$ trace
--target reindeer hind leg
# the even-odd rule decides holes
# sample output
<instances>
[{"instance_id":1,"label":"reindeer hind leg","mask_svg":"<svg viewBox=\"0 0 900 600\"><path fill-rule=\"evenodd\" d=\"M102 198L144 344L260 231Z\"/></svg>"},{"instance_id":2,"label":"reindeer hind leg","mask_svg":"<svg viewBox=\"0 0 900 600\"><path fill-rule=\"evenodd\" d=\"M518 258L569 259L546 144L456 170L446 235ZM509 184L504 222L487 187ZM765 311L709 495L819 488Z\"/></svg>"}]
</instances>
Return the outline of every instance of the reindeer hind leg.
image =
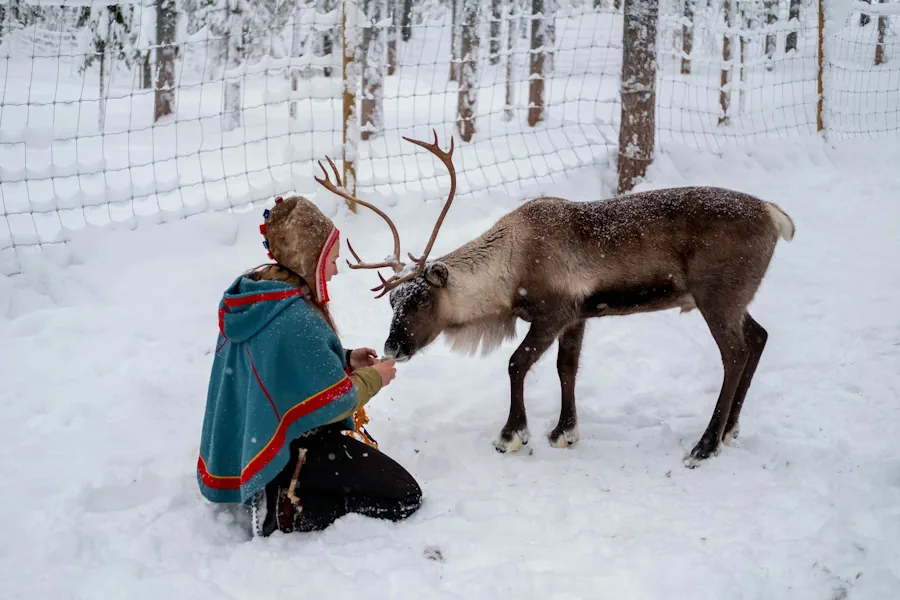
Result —
<instances>
[{"instance_id":1,"label":"reindeer hind leg","mask_svg":"<svg viewBox=\"0 0 900 600\"><path fill-rule=\"evenodd\" d=\"M566 329L559 338L557 365L561 388L561 409L558 424L548 435L548 441L552 447L563 448L573 446L579 439L576 408L575 385L586 322L582 320Z\"/></svg>"},{"instance_id":2,"label":"reindeer hind leg","mask_svg":"<svg viewBox=\"0 0 900 600\"><path fill-rule=\"evenodd\" d=\"M739 435L739 421L741 409L767 341L768 335L766 330L747 313L744 322L744 334L749 354L736 391L725 427L723 437L723 443L727 444Z\"/></svg>"},{"instance_id":3,"label":"reindeer hind leg","mask_svg":"<svg viewBox=\"0 0 900 600\"><path fill-rule=\"evenodd\" d=\"M720 351L724 371L723 382L712 416L706 430L685 461L685 466L696 467L698 462L718 453L725 428L740 381L749 357L749 352L744 333L744 321L746 313L742 311L736 315L732 311L727 309L727 303L708 302L697 298L698 308L706 321Z\"/></svg>"}]
</instances>

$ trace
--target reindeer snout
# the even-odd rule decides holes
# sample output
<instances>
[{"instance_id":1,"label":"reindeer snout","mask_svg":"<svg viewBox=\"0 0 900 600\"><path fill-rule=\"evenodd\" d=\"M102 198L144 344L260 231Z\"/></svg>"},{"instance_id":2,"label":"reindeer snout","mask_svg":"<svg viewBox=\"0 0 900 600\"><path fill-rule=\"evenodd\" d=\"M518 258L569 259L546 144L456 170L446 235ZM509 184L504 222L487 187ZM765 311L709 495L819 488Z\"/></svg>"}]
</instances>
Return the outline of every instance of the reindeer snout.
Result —
<instances>
[{"instance_id":1,"label":"reindeer snout","mask_svg":"<svg viewBox=\"0 0 900 600\"><path fill-rule=\"evenodd\" d=\"M412 356L412 352L398 344L397 344L390 341L385 344L384 350L384 354L386 357L390 357L397 362L407 362Z\"/></svg>"}]
</instances>

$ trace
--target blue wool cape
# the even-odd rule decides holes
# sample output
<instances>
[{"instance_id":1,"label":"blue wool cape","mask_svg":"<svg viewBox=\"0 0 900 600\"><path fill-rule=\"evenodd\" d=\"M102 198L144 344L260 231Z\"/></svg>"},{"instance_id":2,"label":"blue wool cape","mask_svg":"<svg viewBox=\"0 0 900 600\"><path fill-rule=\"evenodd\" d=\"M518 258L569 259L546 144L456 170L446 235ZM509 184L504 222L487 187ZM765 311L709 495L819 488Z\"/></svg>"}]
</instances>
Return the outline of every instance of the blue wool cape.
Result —
<instances>
[{"instance_id":1,"label":"blue wool cape","mask_svg":"<svg viewBox=\"0 0 900 600\"><path fill-rule=\"evenodd\" d=\"M197 467L197 479L204 498L216 503L246 503L288 465L290 441L315 428L340 420L356 408L357 397L340 340L319 312L304 299L301 290L280 281L255 281L241 276L227 289L219 305L219 333L209 385ZM345 417L344 426L352 430L352 417Z\"/></svg>"}]
</instances>

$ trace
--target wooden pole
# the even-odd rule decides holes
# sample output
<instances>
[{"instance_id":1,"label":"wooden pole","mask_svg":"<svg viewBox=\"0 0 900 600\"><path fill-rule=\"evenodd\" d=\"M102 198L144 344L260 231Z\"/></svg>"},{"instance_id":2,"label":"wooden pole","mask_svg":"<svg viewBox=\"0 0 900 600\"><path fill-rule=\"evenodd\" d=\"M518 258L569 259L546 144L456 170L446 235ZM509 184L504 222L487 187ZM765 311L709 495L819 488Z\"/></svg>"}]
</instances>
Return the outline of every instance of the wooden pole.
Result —
<instances>
[{"instance_id":1,"label":"wooden pole","mask_svg":"<svg viewBox=\"0 0 900 600\"><path fill-rule=\"evenodd\" d=\"M357 71L354 61L356 50L356 33L357 9L356 0L344 0L342 14L342 86L343 90L342 151L343 181L345 187L352 195L356 195L356 171L355 166L356 150L358 146L357 138L359 132L355 122L356 87L357 79L355 75ZM351 211L355 213L357 209L356 202L348 200L348 205ZM353 156L348 156L348 141L353 144ZM352 39L348 41L348 30L352 35ZM350 22L348 28L348 14L350 14Z\"/></svg>"},{"instance_id":2,"label":"wooden pole","mask_svg":"<svg viewBox=\"0 0 900 600\"><path fill-rule=\"evenodd\" d=\"M821 132L824 130L823 115L823 105L824 95L823 74L824 62L823 58L824 42L824 29L825 25L824 12L824 0L818 0L818 28L817 51L818 58L817 79L817 107L816 112L817 128L817 132Z\"/></svg>"}]
</instances>

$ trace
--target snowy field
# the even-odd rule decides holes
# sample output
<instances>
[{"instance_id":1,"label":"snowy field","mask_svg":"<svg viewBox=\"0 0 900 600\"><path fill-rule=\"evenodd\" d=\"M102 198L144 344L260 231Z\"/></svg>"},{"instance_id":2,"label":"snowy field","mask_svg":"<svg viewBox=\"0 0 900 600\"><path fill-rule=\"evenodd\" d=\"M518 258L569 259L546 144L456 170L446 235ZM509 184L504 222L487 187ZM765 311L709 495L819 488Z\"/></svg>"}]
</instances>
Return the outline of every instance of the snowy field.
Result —
<instances>
[{"instance_id":1,"label":"snowy field","mask_svg":"<svg viewBox=\"0 0 900 600\"><path fill-rule=\"evenodd\" d=\"M185 45L176 117L152 124L152 92L137 89L133 74L113 71L103 135L98 128L98 71L84 74L51 43L43 58L22 60L47 41L24 37L0 47L0 411L0 477L7 491L0 501L0 599L185 599L501 598L703 600L891 600L900 597L900 325L896 300L900 286L897 166L900 162L900 45L891 25L884 66L872 68L876 27L859 28L857 12L837 15L827 41L825 116L830 145L815 137L815 10L805 2L798 51L785 56L786 1L773 72L761 55L767 30L753 30L743 84L732 85L732 120L717 126L722 32L713 8L698 22L692 75L680 75L680 11L661 10L657 121L659 155L641 188L711 183L753 193L782 205L798 226L793 243L781 242L751 311L770 336L742 413L740 440L693 471L681 463L708 423L722 379L718 352L698 312L597 319L588 326L577 390L581 442L571 449L551 449L542 436L556 423L560 404L554 348L535 366L525 385L532 440L527 451L501 456L490 445L509 412L507 364L514 342L488 357L454 356L441 341L398 370L398 378L369 404L370 433L422 483L426 503L409 521L393 525L350 515L322 533L250 539L246 514L205 503L194 476L220 294L239 273L266 260L258 229L264 203L294 188L313 197L365 258L385 255L391 237L374 214L352 215L312 181L316 159L340 154L339 78L311 77L292 93L281 58L247 66L242 129L222 131L222 76L210 75L199 45ZM547 83L548 121L533 130L524 122L528 92L527 39L516 39L512 120L505 118L505 64L480 63L476 137L454 153L461 188L431 255L451 251L529 197L545 192L579 201L607 197L614 188L622 14L574 7L557 21L554 74ZM400 228L405 251L422 251L449 181L437 161L399 136L427 137L434 126L445 148L455 120L456 86L448 82L449 26L438 14L401 46L399 74L385 78L385 133L359 147L360 194L388 210ZM333 310L345 345L381 348L391 319L387 299L373 300L374 273L344 271L332 284Z\"/></svg>"},{"instance_id":2,"label":"snowy field","mask_svg":"<svg viewBox=\"0 0 900 600\"><path fill-rule=\"evenodd\" d=\"M571 449L550 449L541 435L553 426L560 406L554 349L537 365L525 385L533 451L500 456L490 445L509 411L506 362L513 343L487 358L452 355L442 342L398 369L398 379L370 403L371 431L385 451L409 469L424 487L422 510L400 525L349 515L322 533L250 539L245 515L212 507L200 498L194 473L220 294L236 274L265 260L256 214L209 214L132 231L77 232L72 243L23 258L22 275L0 278L0 429L1 529L0 597L37 599L482 598L545 598L873 600L896 598L900 589L900 408L900 332L896 300L900 284L897 181L900 142L845 142L835 149L813 139L764 143L716 156L677 151L659 157L644 188L693 184L722 184L776 201L794 217L798 233L792 244L781 242L751 312L771 334L743 413L741 438L695 470L684 469L681 460L706 427L722 377L718 354L699 314L664 313L594 321L588 328L578 388L581 442ZM387 300L372 300L373 273L343 271L333 283L334 311L346 346L382 346L390 316ZM461 197L450 212L433 254L446 252L483 230L521 199L494 192ZM316 199L365 257L387 252L390 237L373 214L349 215L324 191ZM407 251L420 251L441 204L409 197L392 208ZM584 169L554 191L578 201L598 197L604 173Z\"/></svg>"}]
</instances>

